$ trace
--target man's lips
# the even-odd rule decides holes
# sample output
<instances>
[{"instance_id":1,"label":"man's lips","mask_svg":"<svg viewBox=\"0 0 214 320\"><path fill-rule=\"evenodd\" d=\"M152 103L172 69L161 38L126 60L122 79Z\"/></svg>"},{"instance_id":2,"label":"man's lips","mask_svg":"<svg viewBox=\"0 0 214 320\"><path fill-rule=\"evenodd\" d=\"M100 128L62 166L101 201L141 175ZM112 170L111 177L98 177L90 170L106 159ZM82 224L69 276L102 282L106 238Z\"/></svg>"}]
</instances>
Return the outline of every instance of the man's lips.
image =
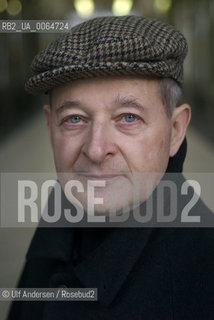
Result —
<instances>
[{"instance_id":1,"label":"man's lips","mask_svg":"<svg viewBox=\"0 0 214 320\"><path fill-rule=\"evenodd\" d=\"M121 174L107 174L103 175L99 174L80 173L77 175L82 176L88 179L89 180L111 180L115 178L125 176Z\"/></svg>"}]
</instances>

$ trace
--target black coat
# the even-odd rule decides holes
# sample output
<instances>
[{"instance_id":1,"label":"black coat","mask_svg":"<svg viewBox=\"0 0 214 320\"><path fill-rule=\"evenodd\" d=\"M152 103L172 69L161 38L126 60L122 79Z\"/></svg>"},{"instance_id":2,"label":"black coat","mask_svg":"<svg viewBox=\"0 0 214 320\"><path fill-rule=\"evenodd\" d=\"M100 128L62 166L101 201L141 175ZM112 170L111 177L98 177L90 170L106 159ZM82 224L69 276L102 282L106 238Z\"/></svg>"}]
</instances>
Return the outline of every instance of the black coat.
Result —
<instances>
[{"instance_id":1,"label":"black coat","mask_svg":"<svg viewBox=\"0 0 214 320\"><path fill-rule=\"evenodd\" d=\"M74 245L74 233L78 234L78 230L62 229L43 229L37 230L27 256L27 261L18 287L71 287L76 288L85 287L98 288L98 301L54 302L14 302L7 320L82 320L103 319L114 320L119 319L128 320L132 319L159 320L209 320L214 319L214 233L212 228L153 228L131 228L111 230L110 234L83 259L78 258L78 249Z\"/></svg>"}]
</instances>

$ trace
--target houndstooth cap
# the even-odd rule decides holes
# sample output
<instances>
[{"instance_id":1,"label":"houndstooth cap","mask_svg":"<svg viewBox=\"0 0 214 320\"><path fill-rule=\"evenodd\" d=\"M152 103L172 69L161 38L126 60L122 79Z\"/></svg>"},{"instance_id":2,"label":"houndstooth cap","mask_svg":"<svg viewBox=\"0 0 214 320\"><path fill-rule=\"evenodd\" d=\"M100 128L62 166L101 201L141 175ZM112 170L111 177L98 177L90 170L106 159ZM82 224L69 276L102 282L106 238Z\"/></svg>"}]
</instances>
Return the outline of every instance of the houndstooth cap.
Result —
<instances>
[{"instance_id":1,"label":"houndstooth cap","mask_svg":"<svg viewBox=\"0 0 214 320\"><path fill-rule=\"evenodd\" d=\"M96 77L132 75L166 78L172 78L181 86L183 82L183 62L187 52L187 42L183 35L172 27L160 21L138 16L124 16L120 17L99 17L82 23L72 28L70 32L64 34L58 39L51 43L34 58L31 67L32 75L26 83L26 90L31 94L45 93L56 87L73 80Z\"/></svg>"}]
</instances>

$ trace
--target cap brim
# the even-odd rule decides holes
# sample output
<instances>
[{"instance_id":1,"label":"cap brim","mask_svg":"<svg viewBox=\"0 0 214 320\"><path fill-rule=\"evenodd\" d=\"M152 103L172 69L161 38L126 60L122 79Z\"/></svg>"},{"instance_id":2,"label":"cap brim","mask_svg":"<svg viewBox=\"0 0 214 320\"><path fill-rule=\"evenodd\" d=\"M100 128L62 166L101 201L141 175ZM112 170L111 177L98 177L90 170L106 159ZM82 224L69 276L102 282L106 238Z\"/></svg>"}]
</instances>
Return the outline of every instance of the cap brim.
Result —
<instances>
[{"instance_id":1,"label":"cap brim","mask_svg":"<svg viewBox=\"0 0 214 320\"><path fill-rule=\"evenodd\" d=\"M136 62L132 63L126 62L112 62L92 64L78 65L69 65L43 72L37 75L31 77L26 83L25 88L28 93L35 94L46 93L53 89L66 83L70 82L74 80L78 80L88 78L100 77L115 76L125 76L132 75L160 77L168 77L172 78L172 71L168 62L158 61L148 62ZM181 84L179 79L174 78L174 80ZM159 71L157 74L157 69Z\"/></svg>"}]
</instances>

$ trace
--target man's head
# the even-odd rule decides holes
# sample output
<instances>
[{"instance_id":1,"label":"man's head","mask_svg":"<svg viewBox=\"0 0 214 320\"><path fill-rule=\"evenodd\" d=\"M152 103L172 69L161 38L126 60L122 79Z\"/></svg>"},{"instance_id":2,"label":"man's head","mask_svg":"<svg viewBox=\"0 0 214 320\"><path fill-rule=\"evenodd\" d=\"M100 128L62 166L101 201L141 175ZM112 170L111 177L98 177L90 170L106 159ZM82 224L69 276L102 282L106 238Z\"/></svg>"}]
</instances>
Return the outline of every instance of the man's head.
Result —
<instances>
[{"instance_id":1,"label":"man's head","mask_svg":"<svg viewBox=\"0 0 214 320\"><path fill-rule=\"evenodd\" d=\"M74 28L72 32L48 47L34 61L33 65L34 75L27 83L27 88L31 93L51 91L51 109L48 105L44 109L54 155L56 168L62 187L71 179L79 179L85 188L88 180L105 181L106 186L97 189L96 196L101 197L105 205L96 205L97 211L101 213L106 213L113 202L119 212L124 201L134 207L133 185L137 182L140 193L140 201L144 201L148 196L146 188L149 181L152 191L166 170L169 158L175 155L183 141L190 118L190 108L187 104L179 105L181 90L183 62L186 52L186 42L181 34L163 23L138 17L108 18L95 19ZM76 197L80 200L86 210L87 208L87 193L79 193ZM50 69L44 71L45 67Z\"/></svg>"}]
</instances>

